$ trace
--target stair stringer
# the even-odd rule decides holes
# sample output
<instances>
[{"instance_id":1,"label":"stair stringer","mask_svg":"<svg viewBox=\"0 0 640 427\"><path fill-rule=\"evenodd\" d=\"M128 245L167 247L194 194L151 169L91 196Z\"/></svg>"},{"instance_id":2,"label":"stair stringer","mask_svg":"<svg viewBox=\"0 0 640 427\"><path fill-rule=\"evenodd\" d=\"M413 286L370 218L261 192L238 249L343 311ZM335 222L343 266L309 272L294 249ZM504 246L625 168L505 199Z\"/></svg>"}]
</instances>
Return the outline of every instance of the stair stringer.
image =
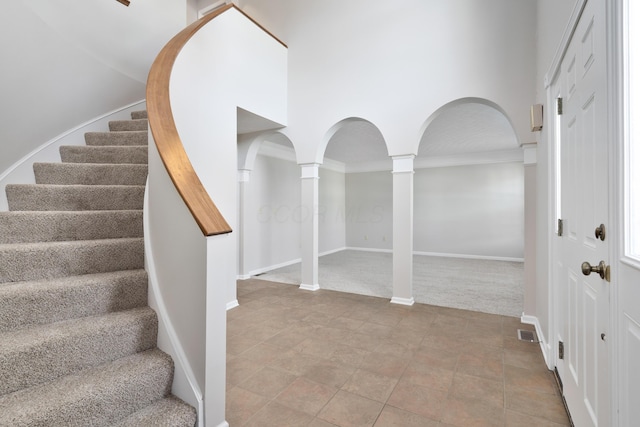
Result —
<instances>
[{"instance_id":1,"label":"stair stringer","mask_svg":"<svg viewBox=\"0 0 640 427\"><path fill-rule=\"evenodd\" d=\"M191 365L172 322L164 299L161 292L150 236L151 234L148 215L149 209L148 191L145 190L143 215L145 257L145 268L147 272L149 285L148 292L148 305L157 312L158 322L157 347L172 357L174 361L174 375L171 393L195 407L198 413L198 427L204 427L204 404L203 393L199 385ZM146 188L149 188L148 178Z\"/></svg>"},{"instance_id":2,"label":"stair stringer","mask_svg":"<svg viewBox=\"0 0 640 427\"><path fill-rule=\"evenodd\" d=\"M47 163L53 163L60 162L59 147L64 146L85 146L85 132L100 132L108 128L109 121L120 120L126 120L133 111L146 109L146 100L141 100L89 120L61 134L46 142L17 161L4 171L0 172L0 188L5 188L7 184L31 184L35 183L33 164L38 162ZM0 211L8 211L8 204L5 192L0 191Z\"/></svg>"}]
</instances>

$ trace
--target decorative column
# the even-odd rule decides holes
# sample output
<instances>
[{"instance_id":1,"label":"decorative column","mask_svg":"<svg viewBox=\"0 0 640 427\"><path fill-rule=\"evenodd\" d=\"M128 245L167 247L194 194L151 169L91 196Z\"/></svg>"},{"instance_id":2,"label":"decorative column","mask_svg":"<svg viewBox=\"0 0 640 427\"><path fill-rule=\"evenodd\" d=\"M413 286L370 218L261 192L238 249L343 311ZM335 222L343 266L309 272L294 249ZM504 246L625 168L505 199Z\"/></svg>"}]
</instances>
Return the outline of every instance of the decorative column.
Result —
<instances>
[{"instance_id":1,"label":"decorative column","mask_svg":"<svg viewBox=\"0 0 640 427\"><path fill-rule=\"evenodd\" d=\"M536 299L536 231L537 167L537 142L521 144L524 154L524 221L525 234L524 239L524 316L537 316Z\"/></svg>"},{"instance_id":2,"label":"decorative column","mask_svg":"<svg viewBox=\"0 0 640 427\"><path fill-rule=\"evenodd\" d=\"M238 170L238 280L244 280L250 278L250 274L248 264L248 255L247 251L250 246L249 237L247 231L247 207L248 187L252 170L241 169L243 170Z\"/></svg>"},{"instance_id":3,"label":"decorative column","mask_svg":"<svg viewBox=\"0 0 640 427\"><path fill-rule=\"evenodd\" d=\"M413 305L414 301L412 288L413 272L413 189L414 172L413 165L415 155L406 155L402 156L393 156L393 266L393 296L390 302L405 305Z\"/></svg>"},{"instance_id":4,"label":"decorative column","mask_svg":"<svg viewBox=\"0 0 640 427\"><path fill-rule=\"evenodd\" d=\"M319 189L319 163L301 164L301 198L300 215L301 237L301 282L300 289L315 291L320 288L318 281L318 211Z\"/></svg>"}]
</instances>

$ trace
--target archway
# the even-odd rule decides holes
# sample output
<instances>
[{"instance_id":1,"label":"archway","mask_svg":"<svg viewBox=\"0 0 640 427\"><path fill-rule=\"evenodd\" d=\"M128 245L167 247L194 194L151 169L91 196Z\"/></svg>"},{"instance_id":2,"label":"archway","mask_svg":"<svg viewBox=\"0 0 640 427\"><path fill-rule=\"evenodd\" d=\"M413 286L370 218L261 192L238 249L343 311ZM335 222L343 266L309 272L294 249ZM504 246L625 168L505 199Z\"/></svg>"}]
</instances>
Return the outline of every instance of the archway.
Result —
<instances>
[{"instance_id":1,"label":"archway","mask_svg":"<svg viewBox=\"0 0 640 427\"><path fill-rule=\"evenodd\" d=\"M516 316L522 315L523 301L524 218L524 174L522 150L511 122L502 109L491 101L475 98L465 98L448 103L440 108L425 121L415 165L414 186L414 265L414 295L417 302Z\"/></svg>"}]
</instances>

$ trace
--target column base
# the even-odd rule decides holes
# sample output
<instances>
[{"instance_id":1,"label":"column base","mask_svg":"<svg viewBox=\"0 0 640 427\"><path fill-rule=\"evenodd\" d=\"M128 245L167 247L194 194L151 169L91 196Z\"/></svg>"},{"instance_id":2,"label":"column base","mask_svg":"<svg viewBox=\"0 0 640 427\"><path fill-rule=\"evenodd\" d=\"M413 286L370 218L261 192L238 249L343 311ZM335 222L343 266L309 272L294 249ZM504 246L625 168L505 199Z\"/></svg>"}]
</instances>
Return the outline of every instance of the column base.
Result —
<instances>
[{"instance_id":1,"label":"column base","mask_svg":"<svg viewBox=\"0 0 640 427\"><path fill-rule=\"evenodd\" d=\"M311 285L305 284L301 284L299 288L302 290L312 291L316 291L320 289L320 288L319 284Z\"/></svg>"},{"instance_id":2,"label":"column base","mask_svg":"<svg viewBox=\"0 0 640 427\"><path fill-rule=\"evenodd\" d=\"M238 300L237 299L226 303L226 309L227 311L234 308L239 306Z\"/></svg>"},{"instance_id":3,"label":"column base","mask_svg":"<svg viewBox=\"0 0 640 427\"><path fill-rule=\"evenodd\" d=\"M392 297L391 302L390 300L391 303L403 305L410 306L414 305L415 301L413 297L409 298Z\"/></svg>"}]
</instances>

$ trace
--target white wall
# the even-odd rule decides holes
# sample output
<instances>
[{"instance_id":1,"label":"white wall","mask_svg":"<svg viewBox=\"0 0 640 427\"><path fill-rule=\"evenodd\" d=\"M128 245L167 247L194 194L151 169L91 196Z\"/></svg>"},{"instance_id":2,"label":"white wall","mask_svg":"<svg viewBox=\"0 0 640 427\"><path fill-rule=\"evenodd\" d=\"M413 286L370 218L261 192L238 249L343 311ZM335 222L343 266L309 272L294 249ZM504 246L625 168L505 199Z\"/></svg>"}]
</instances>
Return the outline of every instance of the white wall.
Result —
<instances>
[{"instance_id":1,"label":"white wall","mask_svg":"<svg viewBox=\"0 0 640 427\"><path fill-rule=\"evenodd\" d=\"M462 97L477 97L493 101L506 112L522 142L530 139L528 111L535 98L536 56L536 2L528 0L408 0L372 3L365 0L329 0L319 1L281 0L241 0L239 5L289 45L289 125L285 131L295 145L300 163L320 162L327 132L334 124L347 117L361 117L379 128L388 144L390 155L415 154L424 122L442 105Z\"/></svg>"},{"instance_id":2,"label":"white wall","mask_svg":"<svg viewBox=\"0 0 640 427\"><path fill-rule=\"evenodd\" d=\"M522 163L500 163L477 165L416 169L414 177L414 250L419 253L441 254L502 259L522 259L524 248L524 176ZM347 247L392 250L392 174L386 170L381 172L351 173L346 175Z\"/></svg>"},{"instance_id":3,"label":"white wall","mask_svg":"<svg viewBox=\"0 0 640 427\"><path fill-rule=\"evenodd\" d=\"M346 198L345 181L345 175L344 173L324 168L320 168L319 173L319 216L318 220L319 240L319 253L321 254L342 249L346 246L346 224L344 214L346 208L345 203Z\"/></svg>"},{"instance_id":4,"label":"white wall","mask_svg":"<svg viewBox=\"0 0 640 427\"><path fill-rule=\"evenodd\" d=\"M245 247L246 271L253 275L276 266L300 260L300 167L294 162L258 154L247 186L245 230L250 244Z\"/></svg>"},{"instance_id":5,"label":"white wall","mask_svg":"<svg viewBox=\"0 0 640 427\"><path fill-rule=\"evenodd\" d=\"M346 233L346 239L347 247L392 250L392 204L393 188L392 175L390 171L382 171L380 172L350 173L346 174L346 218L347 222Z\"/></svg>"},{"instance_id":6,"label":"white wall","mask_svg":"<svg viewBox=\"0 0 640 427\"><path fill-rule=\"evenodd\" d=\"M0 16L0 52L2 52L0 114L2 121L0 128L0 172L51 139L89 120L145 98L146 79L151 63L163 45L186 24L185 0L134 1L128 8L112 0L87 0L80 2L69 0L23 0L16 2L4 2Z\"/></svg>"}]
</instances>

